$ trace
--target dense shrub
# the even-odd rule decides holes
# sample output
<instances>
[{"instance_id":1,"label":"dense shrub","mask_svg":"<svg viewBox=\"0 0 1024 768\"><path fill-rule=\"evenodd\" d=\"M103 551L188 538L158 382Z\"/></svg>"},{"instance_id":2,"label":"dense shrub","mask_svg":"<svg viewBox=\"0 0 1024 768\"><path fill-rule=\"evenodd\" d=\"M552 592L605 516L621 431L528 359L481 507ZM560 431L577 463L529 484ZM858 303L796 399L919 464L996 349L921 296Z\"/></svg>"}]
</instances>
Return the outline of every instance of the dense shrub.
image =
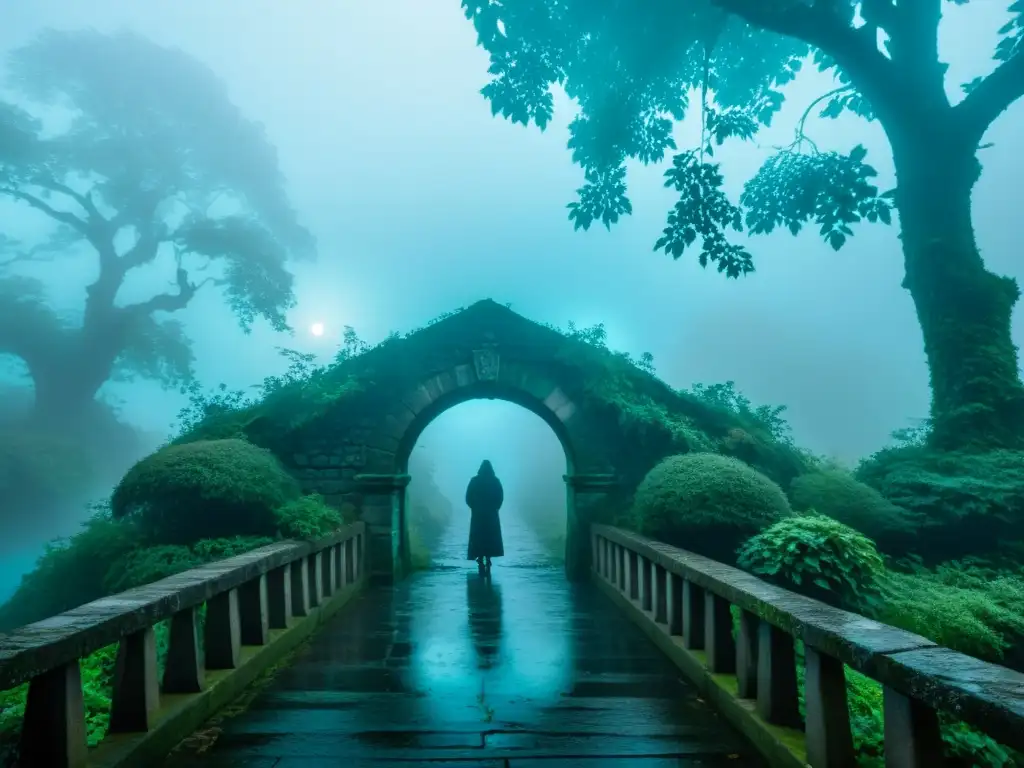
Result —
<instances>
[{"instance_id":1,"label":"dense shrub","mask_svg":"<svg viewBox=\"0 0 1024 768\"><path fill-rule=\"evenodd\" d=\"M998 663L1008 663L1007 653L1013 649L1020 649L1024 634L1024 576L1002 573L977 565L953 562L942 565L932 571L918 566L909 573L889 573L883 581L883 601L874 615L880 620L923 636L939 644L979 658ZM1021 666L1020 659L1013 666Z\"/></svg>"},{"instance_id":2,"label":"dense shrub","mask_svg":"<svg viewBox=\"0 0 1024 768\"><path fill-rule=\"evenodd\" d=\"M310 494L291 501L278 508L274 513L278 532L283 538L306 539L318 539L341 527L343 521L340 513L336 508L329 506L319 494Z\"/></svg>"},{"instance_id":3,"label":"dense shrub","mask_svg":"<svg viewBox=\"0 0 1024 768\"><path fill-rule=\"evenodd\" d=\"M878 581L884 570L884 565L872 541L851 527L823 515L805 514L780 520L747 541L739 551L738 566L785 587L832 604L854 609L873 605L879 597Z\"/></svg>"},{"instance_id":4,"label":"dense shrub","mask_svg":"<svg viewBox=\"0 0 1024 768\"><path fill-rule=\"evenodd\" d=\"M1002 450L983 453L935 453L918 446L882 450L860 465L856 477L875 488L890 501L907 510L921 521L917 542L919 553L931 562L997 553L1009 542L1024 540L1024 452Z\"/></svg>"},{"instance_id":5,"label":"dense shrub","mask_svg":"<svg viewBox=\"0 0 1024 768\"><path fill-rule=\"evenodd\" d=\"M268 537L237 537L228 539L201 540L190 547L182 545L158 545L134 549L111 564L104 581L106 594L112 594L159 580L207 563L225 559L271 543L272 539Z\"/></svg>"},{"instance_id":6,"label":"dense shrub","mask_svg":"<svg viewBox=\"0 0 1024 768\"><path fill-rule=\"evenodd\" d=\"M105 582L111 564L140 545L140 537L136 527L130 523L112 519L109 510L103 507L96 507L79 532L70 538L56 541L48 545L33 571L24 576L18 589L0 609L0 630L5 630L41 619L73 608L108 594Z\"/></svg>"},{"instance_id":7,"label":"dense shrub","mask_svg":"<svg viewBox=\"0 0 1024 768\"><path fill-rule=\"evenodd\" d=\"M111 505L115 517L138 520L142 530L152 542L162 544L190 544L200 539L269 534L277 528L274 511L299 496L299 486L270 452L238 439L224 439L167 446L139 462L126 474L113 493Z\"/></svg>"},{"instance_id":8,"label":"dense shrub","mask_svg":"<svg viewBox=\"0 0 1024 768\"><path fill-rule=\"evenodd\" d=\"M918 523L910 514L887 499L873 488L857 480L851 473L839 468L825 468L796 477L790 487L789 498L794 509L803 511L812 509L859 531L874 540L882 549L903 551L910 544Z\"/></svg>"},{"instance_id":9,"label":"dense shrub","mask_svg":"<svg viewBox=\"0 0 1024 768\"><path fill-rule=\"evenodd\" d=\"M739 543L766 526L792 513L785 495L773 481L737 459L709 453L698 453L667 457L651 470L636 489L633 507L633 525L646 535L722 560L731 560Z\"/></svg>"}]
</instances>

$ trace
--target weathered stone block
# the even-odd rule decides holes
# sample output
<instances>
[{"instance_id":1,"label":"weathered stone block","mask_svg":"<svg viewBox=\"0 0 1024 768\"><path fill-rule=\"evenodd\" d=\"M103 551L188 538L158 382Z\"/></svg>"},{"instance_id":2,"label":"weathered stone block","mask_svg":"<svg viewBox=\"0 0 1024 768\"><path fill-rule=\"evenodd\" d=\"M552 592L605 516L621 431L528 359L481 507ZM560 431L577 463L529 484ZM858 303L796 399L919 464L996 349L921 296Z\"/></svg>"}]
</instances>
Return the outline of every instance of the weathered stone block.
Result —
<instances>
[{"instance_id":1,"label":"weathered stone block","mask_svg":"<svg viewBox=\"0 0 1024 768\"><path fill-rule=\"evenodd\" d=\"M464 364L455 366L453 373L457 388L467 387L476 382L477 380L475 371L472 365Z\"/></svg>"},{"instance_id":2,"label":"weathered stone block","mask_svg":"<svg viewBox=\"0 0 1024 768\"><path fill-rule=\"evenodd\" d=\"M313 457L311 462L314 467L321 468L329 466L329 457L323 454L320 454Z\"/></svg>"}]
</instances>

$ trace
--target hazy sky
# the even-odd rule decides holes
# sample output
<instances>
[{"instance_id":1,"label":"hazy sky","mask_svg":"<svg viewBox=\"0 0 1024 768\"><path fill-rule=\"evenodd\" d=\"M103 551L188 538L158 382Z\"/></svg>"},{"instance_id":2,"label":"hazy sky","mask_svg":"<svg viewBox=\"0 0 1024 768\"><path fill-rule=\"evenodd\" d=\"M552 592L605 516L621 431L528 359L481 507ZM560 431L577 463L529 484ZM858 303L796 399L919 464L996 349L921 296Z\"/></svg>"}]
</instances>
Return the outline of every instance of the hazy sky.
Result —
<instances>
[{"instance_id":1,"label":"hazy sky","mask_svg":"<svg viewBox=\"0 0 1024 768\"><path fill-rule=\"evenodd\" d=\"M606 322L611 346L637 353L652 351L660 375L675 386L732 379L755 403L787 404L798 441L817 451L854 459L882 446L891 430L927 414L928 390L920 333L909 297L900 287L902 263L896 229L867 226L837 255L810 232L795 239L784 234L756 239L757 273L736 283L701 269L692 258L677 262L651 251L673 199L661 186L661 168L638 169L630 178L635 214L610 232L574 233L564 210L582 179L564 147L572 108L562 99L554 124L544 134L493 118L478 89L486 82L487 60L456 0L336 0L89 0L6 0L0 11L0 48L24 43L43 26L130 28L164 44L177 45L210 65L227 82L232 99L251 117L264 123L279 152L296 207L319 240L320 260L299 273L295 339L280 338L262 326L247 339L212 295L196 302L186 317L204 382L245 386L281 369L272 347L282 344L330 356L345 324L370 341L420 325L441 313L489 296L534 319L560 324ZM974 202L979 240L991 269L1022 277L1014 217L1019 217L1024 106L1018 104L992 129ZM528 413L516 420L494 403L471 403L450 412L426 436L449 454L467 445L455 475L463 476L505 429L515 431L514 446L533 439ZM942 52L951 65L951 88L991 69L990 52L1006 3L988 1L957 10L947 3ZM734 196L772 146L789 142L796 116L831 83L811 73L788 90L787 109L757 146L733 145L721 154ZM879 128L851 118L816 122L810 130L821 146L845 149L863 142L887 189L892 181L890 154ZM165 429L181 402L152 385L117 389L129 417L151 429ZM79 275L65 270L50 283L55 296L68 307L80 304L88 263ZM307 333L311 322L324 321L329 332L320 340ZM1014 326L1018 340L1024 328L1019 312ZM692 131L684 131L679 143L692 144ZM0 207L0 216L21 215ZM162 286L168 275L150 277Z\"/></svg>"}]
</instances>

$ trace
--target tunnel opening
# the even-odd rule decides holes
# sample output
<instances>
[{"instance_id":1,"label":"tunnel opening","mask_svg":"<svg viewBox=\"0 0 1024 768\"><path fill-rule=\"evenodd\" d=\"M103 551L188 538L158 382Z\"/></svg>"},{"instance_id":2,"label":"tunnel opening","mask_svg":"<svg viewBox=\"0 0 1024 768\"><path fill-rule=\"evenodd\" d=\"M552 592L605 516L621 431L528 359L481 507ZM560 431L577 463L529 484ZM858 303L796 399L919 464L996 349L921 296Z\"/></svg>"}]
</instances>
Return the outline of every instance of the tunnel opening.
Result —
<instances>
[{"instance_id":1,"label":"tunnel opening","mask_svg":"<svg viewBox=\"0 0 1024 768\"><path fill-rule=\"evenodd\" d=\"M504 489L504 501L499 514L505 556L494 560L496 567L562 566L566 558L568 519L568 493L565 480L572 472L572 454L566 437L540 412L542 404L525 402L522 395L490 393L486 397L468 392L441 403L410 425L397 457L397 472L410 477L400 503L402 550L407 570L472 567L467 558L470 512L465 502L466 487L484 459L490 460Z\"/></svg>"}]
</instances>

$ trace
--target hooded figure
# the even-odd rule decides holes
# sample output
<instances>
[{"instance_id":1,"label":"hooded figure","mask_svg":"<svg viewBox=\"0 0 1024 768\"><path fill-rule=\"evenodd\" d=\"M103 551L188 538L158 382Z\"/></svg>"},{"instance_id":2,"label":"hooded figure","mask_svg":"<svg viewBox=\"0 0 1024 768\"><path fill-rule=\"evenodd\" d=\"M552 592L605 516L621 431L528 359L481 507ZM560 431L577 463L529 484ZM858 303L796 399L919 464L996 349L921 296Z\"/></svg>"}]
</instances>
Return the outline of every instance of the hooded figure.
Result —
<instances>
[{"instance_id":1,"label":"hooded figure","mask_svg":"<svg viewBox=\"0 0 1024 768\"><path fill-rule=\"evenodd\" d=\"M503 502L503 488L495 474L490 461L484 459L476 476L472 478L468 485L465 498L466 503L471 509L471 519L468 552L468 559L476 560L481 569L490 568L491 558L503 556L503 542L498 512Z\"/></svg>"}]
</instances>

